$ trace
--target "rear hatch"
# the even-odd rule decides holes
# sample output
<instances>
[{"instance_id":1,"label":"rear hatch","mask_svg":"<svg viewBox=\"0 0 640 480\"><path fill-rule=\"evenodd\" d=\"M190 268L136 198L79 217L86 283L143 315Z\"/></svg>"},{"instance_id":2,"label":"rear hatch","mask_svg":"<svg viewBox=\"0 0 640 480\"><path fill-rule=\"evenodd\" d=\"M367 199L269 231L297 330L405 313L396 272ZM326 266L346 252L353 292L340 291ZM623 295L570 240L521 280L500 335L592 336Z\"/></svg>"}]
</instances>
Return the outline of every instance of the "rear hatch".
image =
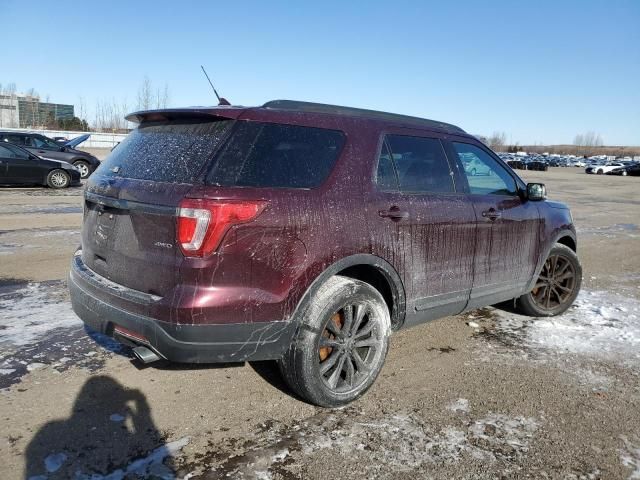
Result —
<instances>
[{"instance_id":1,"label":"rear hatch","mask_svg":"<svg viewBox=\"0 0 640 480\"><path fill-rule=\"evenodd\" d=\"M82 236L82 257L84 264L97 273L118 284L153 295L164 296L172 290L178 281L178 269L184 258L176 244L176 212L180 202L194 186L201 182L204 171L216 148L228 131L233 121L219 117L144 122L136 129L115 149L90 178L85 191L85 212Z\"/></svg>"}]
</instances>

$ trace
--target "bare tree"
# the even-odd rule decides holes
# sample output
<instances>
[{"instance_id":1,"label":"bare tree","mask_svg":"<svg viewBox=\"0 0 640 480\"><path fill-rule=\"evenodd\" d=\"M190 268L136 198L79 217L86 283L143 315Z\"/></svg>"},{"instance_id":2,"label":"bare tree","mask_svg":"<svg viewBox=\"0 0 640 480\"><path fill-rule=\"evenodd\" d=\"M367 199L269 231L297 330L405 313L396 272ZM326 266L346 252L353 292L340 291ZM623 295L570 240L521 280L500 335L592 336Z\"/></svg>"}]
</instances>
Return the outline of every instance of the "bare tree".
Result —
<instances>
[{"instance_id":1,"label":"bare tree","mask_svg":"<svg viewBox=\"0 0 640 480\"><path fill-rule=\"evenodd\" d=\"M505 132L499 132L495 131L488 139L488 143L490 147L494 150L502 150L506 143L507 136Z\"/></svg>"},{"instance_id":2,"label":"bare tree","mask_svg":"<svg viewBox=\"0 0 640 480\"><path fill-rule=\"evenodd\" d=\"M137 108L143 110L147 110L152 108L153 98L152 87L152 83L148 76L145 76L137 94Z\"/></svg>"},{"instance_id":3,"label":"bare tree","mask_svg":"<svg viewBox=\"0 0 640 480\"><path fill-rule=\"evenodd\" d=\"M578 146L593 147L599 147L603 145L603 141L601 135L592 131L590 131L583 134L579 134L575 136L574 141L574 145Z\"/></svg>"}]
</instances>

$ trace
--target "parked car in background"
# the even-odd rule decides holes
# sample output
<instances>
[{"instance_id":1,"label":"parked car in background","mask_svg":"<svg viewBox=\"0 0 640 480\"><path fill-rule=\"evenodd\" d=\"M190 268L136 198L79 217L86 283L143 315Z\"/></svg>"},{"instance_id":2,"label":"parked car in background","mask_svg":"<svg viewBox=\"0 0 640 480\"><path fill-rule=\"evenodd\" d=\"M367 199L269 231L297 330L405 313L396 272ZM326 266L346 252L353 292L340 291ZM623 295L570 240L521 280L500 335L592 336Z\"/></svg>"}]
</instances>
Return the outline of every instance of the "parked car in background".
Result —
<instances>
[{"instance_id":1,"label":"parked car in background","mask_svg":"<svg viewBox=\"0 0 640 480\"><path fill-rule=\"evenodd\" d=\"M39 157L25 149L3 141L0 145L0 185L20 186L25 185L42 185L58 189L80 184L81 175L79 169L67 162Z\"/></svg>"},{"instance_id":2,"label":"parked car in background","mask_svg":"<svg viewBox=\"0 0 640 480\"><path fill-rule=\"evenodd\" d=\"M89 134L83 135L66 143L62 146L54 140L40 134L9 131L0 131L0 142L6 142L14 144L24 148L36 155L69 163L77 167L81 174L82 179L88 178L95 169L100 165L100 161L94 156L89 153L74 149L77 145L88 138Z\"/></svg>"},{"instance_id":3,"label":"parked car in background","mask_svg":"<svg viewBox=\"0 0 640 480\"><path fill-rule=\"evenodd\" d=\"M286 383L301 397L319 406L338 407L359 398L372 385L383 366L392 332L434 319L512 299L519 312L537 317L559 315L573 303L581 286L582 271L576 252L576 233L568 207L547 199L544 184L525 182L483 143L456 126L431 120L339 106L280 100L256 108L224 107L176 109L134 113L126 119L139 124L86 182L81 247L72 258L69 286L74 311L90 327L135 347L134 354L145 363L162 359L192 363L277 360Z\"/></svg>"},{"instance_id":4,"label":"parked car in background","mask_svg":"<svg viewBox=\"0 0 640 480\"><path fill-rule=\"evenodd\" d=\"M481 175L490 175L491 171L486 165L479 161L476 157L468 156L462 156L461 160L463 164L465 172L466 173L472 176Z\"/></svg>"},{"instance_id":5,"label":"parked car in background","mask_svg":"<svg viewBox=\"0 0 640 480\"><path fill-rule=\"evenodd\" d=\"M573 163L574 167L585 167L586 165L585 161L581 160L578 160Z\"/></svg>"},{"instance_id":6,"label":"parked car in background","mask_svg":"<svg viewBox=\"0 0 640 480\"><path fill-rule=\"evenodd\" d=\"M514 160L509 160L506 162L511 168L516 169L526 169L525 164L522 160L518 160L512 159Z\"/></svg>"},{"instance_id":7,"label":"parked car in background","mask_svg":"<svg viewBox=\"0 0 640 480\"><path fill-rule=\"evenodd\" d=\"M530 161L526 163L526 169L529 170L542 171L546 171L548 170L548 166L546 162L544 161L540 161L536 160L534 161Z\"/></svg>"},{"instance_id":8,"label":"parked car in background","mask_svg":"<svg viewBox=\"0 0 640 480\"><path fill-rule=\"evenodd\" d=\"M550 158L548 159L547 160L547 165L550 167L557 167L561 166L561 161L555 158Z\"/></svg>"},{"instance_id":9,"label":"parked car in background","mask_svg":"<svg viewBox=\"0 0 640 480\"><path fill-rule=\"evenodd\" d=\"M589 166L585 169L585 173L590 174L601 174L606 173L620 167L624 167L625 165L619 162L614 162L616 163L597 164Z\"/></svg>"},{"instance_id":10,"label":"parked car in background","mask_svg":"<svg viewBox=\"0 0 640 480\"><path fill-rule=\"evenodd\" d=\"M615 168L605 173L608 175L635 176L640 176L640 163L632 163L627 165L620 167Z\"/></svg>"}]
</instances>

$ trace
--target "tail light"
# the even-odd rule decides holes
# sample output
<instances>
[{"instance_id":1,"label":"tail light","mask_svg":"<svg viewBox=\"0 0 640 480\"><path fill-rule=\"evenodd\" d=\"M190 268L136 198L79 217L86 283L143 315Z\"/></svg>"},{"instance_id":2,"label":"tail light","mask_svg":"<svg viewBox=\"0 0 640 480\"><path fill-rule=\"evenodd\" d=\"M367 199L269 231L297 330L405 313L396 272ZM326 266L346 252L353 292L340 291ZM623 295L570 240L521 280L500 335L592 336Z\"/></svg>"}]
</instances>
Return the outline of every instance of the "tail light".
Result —
<instances>
[{"instance_id":1,"label":"tail light","mask_svg":"<svg viewBox=\"0 0 640 480\"><path fill-rule=\"evenodd\" d=\"M201 199L191 199L187 198L182 200L178 209L177 220L177 242L184 255L190 257L204 257L215 251L226 232L234 225L254 220L262 211L267 203L259 201L224 201Z\"/></svg>"}]
</instances>

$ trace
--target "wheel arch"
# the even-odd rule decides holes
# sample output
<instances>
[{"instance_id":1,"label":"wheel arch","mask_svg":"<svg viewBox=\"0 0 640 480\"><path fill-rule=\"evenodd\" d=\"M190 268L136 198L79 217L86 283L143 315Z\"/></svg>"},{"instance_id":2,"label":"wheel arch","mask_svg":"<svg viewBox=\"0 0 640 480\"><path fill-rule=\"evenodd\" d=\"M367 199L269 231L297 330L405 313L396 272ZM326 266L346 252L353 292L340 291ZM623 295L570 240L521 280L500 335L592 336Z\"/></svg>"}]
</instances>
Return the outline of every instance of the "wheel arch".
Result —
<instances>
[{"instance_id":1,"label":"wheel arch","mask_svg":"<svg viewBox=\"0 0 640 480\"><path fill-rule=\"evenodd\" d=\"M393 266L380 257L369 254L356 254L341 259L326 267L314 280L302 296L297 305L292 316L292 321L297 321L299 316L320 286L329 278L338 275L359 280L369 284L381 293L389 308L393 330L399 329L404 322L406 311L406 300L404 288L401 278Z\"/></svg>"},{"instance_id":2,"label":"wheel arch","mask_svg":"<svg viewBox=\"0 0 640 480\"><path fill-rule=\"evenodd\" d=\"M566 246L577 253L577 241L575 233L571 230L567 229L568 230L562 230L558 232L552 237L552 241L548 243L540 258L533 277L527 287L527 292L534 288L535 283L539 276L544 264L552 249L557 244L561 244Z\"/></svg>"}]
</instances>

